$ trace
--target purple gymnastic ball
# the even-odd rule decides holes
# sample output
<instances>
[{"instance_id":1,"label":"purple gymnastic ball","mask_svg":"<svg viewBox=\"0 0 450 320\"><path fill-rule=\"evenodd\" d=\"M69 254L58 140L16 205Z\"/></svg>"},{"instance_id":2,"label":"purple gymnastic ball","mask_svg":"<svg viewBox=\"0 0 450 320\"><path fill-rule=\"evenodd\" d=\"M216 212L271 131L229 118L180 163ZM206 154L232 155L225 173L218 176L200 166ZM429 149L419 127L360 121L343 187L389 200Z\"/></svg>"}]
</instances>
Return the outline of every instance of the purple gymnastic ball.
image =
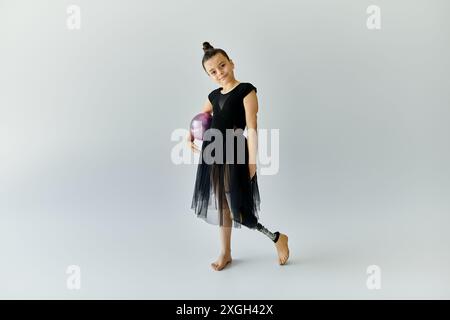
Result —
<instances>
[{"instance_id":1,"label":"purple gymnastic ball","mask_svg":"<svg viewBox=\"0 0 450 320\"><path fill-rule=\"evenodd\" d=\"M204 112L205 113L200 113L195 116L191 121L190 128L191 133L195 139L202 140L203 140L204 133L209 129L211 125L212 117L210 113Z\"/></svg>"}]
</instances>

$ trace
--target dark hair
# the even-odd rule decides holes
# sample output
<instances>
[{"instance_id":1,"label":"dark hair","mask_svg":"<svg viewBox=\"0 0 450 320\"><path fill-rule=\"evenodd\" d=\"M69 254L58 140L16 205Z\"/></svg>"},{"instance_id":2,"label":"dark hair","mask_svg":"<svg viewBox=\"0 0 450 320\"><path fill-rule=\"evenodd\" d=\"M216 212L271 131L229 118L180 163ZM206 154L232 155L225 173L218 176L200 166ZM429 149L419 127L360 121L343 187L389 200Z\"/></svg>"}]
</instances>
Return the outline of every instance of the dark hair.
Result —
<instances>
[{"instance_id":1,"label":"dark hair","mask_svg":"<svg viewBox=\"0 0 450 320\"><path fill-rule=\"evenodd\" d=\"M204 55L202 59L202 66L206 73L209 75L207 71L204 66L204 63L211 58L217 54L220 53L223 55L230 61L230 60L227 54L224 50L219 48L215 48L208 42L203 42L203 47Z\"/></svg>"}]
</instances>

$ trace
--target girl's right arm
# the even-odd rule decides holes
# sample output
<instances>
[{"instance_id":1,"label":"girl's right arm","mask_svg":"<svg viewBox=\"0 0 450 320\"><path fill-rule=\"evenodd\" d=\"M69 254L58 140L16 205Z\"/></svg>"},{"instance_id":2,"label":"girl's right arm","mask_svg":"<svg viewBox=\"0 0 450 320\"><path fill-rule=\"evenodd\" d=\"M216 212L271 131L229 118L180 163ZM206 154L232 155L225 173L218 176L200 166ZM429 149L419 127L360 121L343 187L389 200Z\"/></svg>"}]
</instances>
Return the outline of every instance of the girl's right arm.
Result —
<instances>
[{"instance_id":1,"label":"girl's right arm","mask_svg":"<svg viewBox=\"0 0 450 320\"><path fill-rule=\"evenodd\" d=\"M187 136L187 143L190 149L194 152L195 152L199 153L200 151L193 141L194 141L194 138L190 131L190 129ZM211 103L208 98L207 99L202 108L202 112L211 114L213 110L213 107Z\"/></svg>"},{"instance_id":2,"label":"girl's right arm","mask_svg":"<svg viewBox=\"0 0 450 320\"><path fill-rule=\"evenodd\" d=\"M208 98L207 99L203 107L202 112L209 113L211 114L213 110L213 107L211 103Z\"/></svg>"}]
</instances>

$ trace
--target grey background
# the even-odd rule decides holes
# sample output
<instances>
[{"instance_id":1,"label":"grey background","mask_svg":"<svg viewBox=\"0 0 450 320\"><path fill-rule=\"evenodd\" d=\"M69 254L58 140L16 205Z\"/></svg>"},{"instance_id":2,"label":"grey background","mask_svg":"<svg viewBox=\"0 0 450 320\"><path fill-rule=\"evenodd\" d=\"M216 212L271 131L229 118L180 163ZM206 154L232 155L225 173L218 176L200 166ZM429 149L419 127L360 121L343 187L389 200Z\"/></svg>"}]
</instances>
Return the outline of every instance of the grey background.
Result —
<instances>
[{"instance_id":1,"label":"grey background","mask_svg":"<svg viewBox=\"0 0 450 320\"><path fill-rule=\"evenodd\" d=\"M123 299L339 299L450 298L449 204L450 178L449 125L449 3L443 1L275 1L34 1L0 1L0 298ZM259 101L258 128L280 128L280 171L275 175L258 177L262 202L261 220L269 229L282 231L290 236L291 260L287 266L277 266L274 245L261 234L247 229L233 230L233 267L217 273L208 266L219 253L218 229L196 218L190 208L196 166L173 164L169 154L176 143L169 139L174 129L188 127L190 119L199 111L209 92L217 87L201 69L202 41L226 50L235 63L236 79L256 85ZM66 267L73 264L81 266L81 290L66 289ZM66 26L68 4L81 6L81 30L71 32ZM367 7L372 4L381 6L381 30L366 29ZM367 266L380 265L382 289L367 290Z\"/></svg>"}]
</instances>

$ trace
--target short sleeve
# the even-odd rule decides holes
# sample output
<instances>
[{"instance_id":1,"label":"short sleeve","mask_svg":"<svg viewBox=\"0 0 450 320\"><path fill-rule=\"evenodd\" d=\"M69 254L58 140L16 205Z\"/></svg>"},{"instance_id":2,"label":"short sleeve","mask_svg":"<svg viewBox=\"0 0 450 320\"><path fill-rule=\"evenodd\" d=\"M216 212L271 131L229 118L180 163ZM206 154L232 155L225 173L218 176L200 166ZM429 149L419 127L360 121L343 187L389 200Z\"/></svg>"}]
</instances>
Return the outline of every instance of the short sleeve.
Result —
<instances>
[{"instance_id":1,"label":"short sleeve","mask_svg":"<svg viewBox=\"0 0 450 320\"><path fill-rule=\"evenodd\" d=\"M210 101L212 105L213 99L213 95L214 91L212 92L209 94L208 93L208 97L209 103Z\"/></svg>"},{"instance_id":2,"label":"short sleeve","mask_svg":"<svg viewBox=\"0 0 450 320\"><path fill-rule=\"evenodd\" d=\"M211 104L213 104L214 98L215 90L213 91L212 92L208 94L208 98Z\"/></svg>"},{"instance_id":3,"label":"short sleeve","mask_svg":"<svg viewBox=\"0 0 450 320\"><path fill-rule=\"evenodd\" d=\"M246 83L245 87L244 85L243 93L243 97L246 97L251 91L255 90L255 94L257 92L257 88L250 83Z\"/></svg>"}]
</instances>

